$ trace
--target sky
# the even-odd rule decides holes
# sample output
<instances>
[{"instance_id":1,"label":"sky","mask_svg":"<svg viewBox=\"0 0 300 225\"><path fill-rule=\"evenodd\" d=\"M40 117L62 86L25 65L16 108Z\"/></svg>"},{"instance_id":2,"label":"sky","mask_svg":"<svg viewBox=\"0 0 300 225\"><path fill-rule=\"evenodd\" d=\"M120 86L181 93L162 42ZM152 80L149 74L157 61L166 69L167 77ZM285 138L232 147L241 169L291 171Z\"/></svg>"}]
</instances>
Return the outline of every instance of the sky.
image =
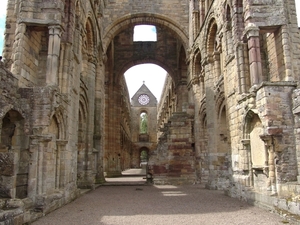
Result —
<instances>
[{"instance_id":1,"label":"sky","mask_svg":"<svg viewBox=\"0 0 300 225\"><path fill-rule=\"evenodd\" d=\"M144 82L149 89L156 97L159 102L161 92L163 87L166 74L165 70L158 66L153 64L140 64L142 65L135 66L126 71L124 75L126 80L129 92L130 98L134 95ZM5 18L6 12L7 0L0 0L0 55L2 55L4 35ZM156 40L156 33L155 28L149 28L142 27L141 34L143 35L136 35L136 30L134 33L134 41L145 41L145 36L147 39ZM300 27L300 0L295 0L298 18L298 26Z\"/></svg>"}]
</instances>

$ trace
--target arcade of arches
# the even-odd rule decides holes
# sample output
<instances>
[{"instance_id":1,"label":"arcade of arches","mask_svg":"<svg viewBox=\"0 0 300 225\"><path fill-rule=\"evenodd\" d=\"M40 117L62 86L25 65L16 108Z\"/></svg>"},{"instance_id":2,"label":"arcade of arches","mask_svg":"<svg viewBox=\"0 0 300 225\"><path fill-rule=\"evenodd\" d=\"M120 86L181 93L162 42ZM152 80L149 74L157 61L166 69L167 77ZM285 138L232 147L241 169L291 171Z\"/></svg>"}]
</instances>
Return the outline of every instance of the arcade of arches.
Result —
<instances>
[{"instance_id":1,"label":"arcade of arches","mask_svg":"<svg viewBox=\"0 0 300 225\"><path fill-rule=\"evenodd\" d=\"M0 68L1 81L0 86L0 222L7 224L21 224L26 223L67 203L79 196L81 188L91 188L106 181L104 176L119 176L124 169L140 166L141 158L148 160L148 168L155 184L190 184L199 183L207 188L223 190L230 196L256 202L299 215L300 183L300 90L299 86L300 72L299 30L297 26L295 0L252 1L242 0L164 0L157 1L124 0L8 0L5 41ZM131 67L142 63L153 63L165 69L169 75L166 80L161 100L159 104L145 85L130 100L123 73ZM157 41L133 42L134 25L155 25L157 33ZM147 129L140 133L140 117L143 112L147 117ZM141 104L137 98L143 93L150 98Z\"/></svg>"}]
</instances>

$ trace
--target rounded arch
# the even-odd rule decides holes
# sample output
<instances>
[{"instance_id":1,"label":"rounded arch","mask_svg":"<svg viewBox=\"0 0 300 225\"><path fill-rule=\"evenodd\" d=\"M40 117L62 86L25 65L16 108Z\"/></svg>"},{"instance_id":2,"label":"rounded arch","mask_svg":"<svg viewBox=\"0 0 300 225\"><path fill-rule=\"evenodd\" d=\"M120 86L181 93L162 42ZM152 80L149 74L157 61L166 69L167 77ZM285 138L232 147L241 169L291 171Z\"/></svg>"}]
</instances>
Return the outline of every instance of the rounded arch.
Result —
<instances>
[{"instance_id":1,"label":"rounded arch","mask_svg":"<svg viewBox=\"0 0 300 225\"><path fill-rule=\"evenodd\" d=\"M157 65L161 67L165 70L166 70L168 74L172 77L173 80L176 80L174 76L175 72L173 69L166 64L161 62L162 61L154 60L148 60L144 59L146 60L135 60L129 61L125 64L123 66L121 70L119 71L117 71L118 76L119 76L117 80L121 80L119 78L129 69L134 66L135 66L143 64L147 64L151 63Z\"/></svg>"},{"instance_id":2,"label":"rounded arch","mask_svg":"<svg viewBox=\"0 0 300 225\"><path fill-rule=\"evenodd\" d=\"M217 43L216 36L217 38L217 31L218 27L215 19L213 18L212 18L209 23L209 26L207 36L207 53L211 55L213 54L216 49Z\"/></svg>"},{"instance_id":3,"label":"rounded arch","mask_svg":"<svg viewBox=\"0 0 300 225\"><path fill-rule=\"evenodd\" d=\"M194 54L193 61L193 67L194 75L196 76L200 76L201 73L203 68L202 67L201 61L202 61L201 53L199 49L200 48L197 48Z\"/></svg>"},{"instance_id":4,"label":"rounded arch","mask_svg":"<svg viewBox=\"0 0 300 225\"><path fill-rule=\"evenodd\" d=\"M140 160L140 164L143 162L147 162L149 158L149 152L150 152L149 148L148 148L144 146L140 148L139 151Z\"/></svg>"},{"instance_id":5,"label":"rounded arch","mask_svg":"<svg viewBox=\"0 0 300 225\"><path fill-rule=\"evenodd\" d=\"M1 134L0 141L0 149L5 147L7 147L9 151L11 147L23 142L19 140L17 142L16 140L21 138L24 134L24 118L19 112L19 111L12 109L10 109L5 113L1 119L0 128L1 132L0 133Z\"/></svg>"},{"instance_id":6,"label":"rounded arch","mask_svg":"<svg viewBox=\"0 0 300 225\"><path fill-rule=\"evenodd\" d=\"M186 52L188 48L188 37L183 28L178 24L174 21L170 20L169 18L159 14L145 13L141 13L139 14L129 14L122 17L118 19L104 30L103 47L105 53L111 41L114 37L114 36L127 27L133 25L147 24L150 25L161 25L168 28L176 34L181 41L183 46Z\"/></svg>"}]
</instances>

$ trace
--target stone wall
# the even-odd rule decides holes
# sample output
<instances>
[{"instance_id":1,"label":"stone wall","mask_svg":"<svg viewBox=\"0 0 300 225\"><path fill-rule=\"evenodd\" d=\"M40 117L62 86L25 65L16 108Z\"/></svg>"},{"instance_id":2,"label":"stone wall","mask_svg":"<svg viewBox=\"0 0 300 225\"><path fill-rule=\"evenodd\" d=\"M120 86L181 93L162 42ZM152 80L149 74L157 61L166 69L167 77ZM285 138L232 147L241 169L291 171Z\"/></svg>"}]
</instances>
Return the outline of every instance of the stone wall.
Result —
<instances>
[{"instance_id":1,"label":"stone wall","mask_svg":"<svg viewBox=\"0 0 300 225\"><path fill-rule=\"evenodd\" d=\"M104 182L103 172L110 172L112 176L120 175L122 170L137 165L137 157L132 158L132 152L145 147L150 150L149 168L155 183L181 184L198 182L208 188L224 190L228 195L299 214L296 209L299 196L299 89L298 85L300 64L299 51L299 31L296 21L295 0L245 1L238 0L230 1L184 1L178 0L142 1L133 0L115 1L41 1L9 0L5 36L5 46L0 64L0 129L1 134L0 151L1 168L0 177L0 222L20 224L29 222L65 204L78 196L80 188L94 188L95 183ZM142 63L154 63L163 67L169 74L157 113L150 110L151 119L157 118L158 122L152 127L147 144L137 142L136 119L137 111L132 111L123 75L130 67ZM133 27L141 24L155 25L157 29L157 42L133 42ZM159 140L154 132L159 127Z\"/></svg>"}]
</instances>

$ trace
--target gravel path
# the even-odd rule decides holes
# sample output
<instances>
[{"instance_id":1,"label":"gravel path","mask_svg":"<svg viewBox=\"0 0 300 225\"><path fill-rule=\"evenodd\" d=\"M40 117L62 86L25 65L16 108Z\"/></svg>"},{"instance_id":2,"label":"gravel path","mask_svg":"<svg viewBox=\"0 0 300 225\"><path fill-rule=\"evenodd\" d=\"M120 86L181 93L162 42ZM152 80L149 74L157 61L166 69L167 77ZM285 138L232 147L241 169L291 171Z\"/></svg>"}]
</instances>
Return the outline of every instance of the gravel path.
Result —
<instances>
[{"instance_id":1,"label":"gravel path","mask_svg":"<svg viewBox=\"0 0 300 225\"><path fill-rule=\"evenodd\" d=\"M244 202L225 196L223 192L203 189L196 185L190 186L170 186L164 185L162 186L101 186L95 190L84 195L67 205L55 211L33 223L33 225L115 225L197 225L224 225L228 224L233 225L261 225L292 224L296 224L258 207L251 206Z\"/></svg>"}]
</instances>

